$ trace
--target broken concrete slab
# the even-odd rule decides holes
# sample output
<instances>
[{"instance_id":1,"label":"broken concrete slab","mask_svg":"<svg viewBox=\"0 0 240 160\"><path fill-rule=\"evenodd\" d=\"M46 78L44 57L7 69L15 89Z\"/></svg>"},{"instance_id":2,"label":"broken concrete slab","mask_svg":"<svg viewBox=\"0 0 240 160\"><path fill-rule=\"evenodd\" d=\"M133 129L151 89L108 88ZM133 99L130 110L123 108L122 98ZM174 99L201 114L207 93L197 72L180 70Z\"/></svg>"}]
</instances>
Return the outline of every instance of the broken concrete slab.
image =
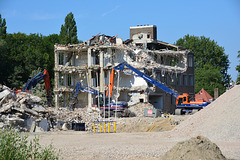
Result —
<instances>
[{"instance_id":1,"label":"broken concrete slab","mask_svg":"<svg viewBox=\"0 0 240 160\"><path fill-rule=\"evenodd\" d=\"M0 107L0 113L6 112L10 110L12 110L10 109L14 106L11 104L3 104L1 109Z\"/></svg>"},{"instance_id":2,"label":"broken concrete slab","mask_svg":"<svg viewBox=\"0 0 240 160\"><path fill-rule=\"evenodd\" d=\"M32 121L31 126L29 131L32 133L35 132L36 126L36 122L34 121Z\"/></svg>"},{"instance_id":3,"label":"broken concrete slab","mask_svg":"<svg viewBox=\"0 0 240 160\"><path fill-rule=\"evenodd\" d=\"M44 130L40 127L36 126L35 128L35 132L40 133L40 132L44 132Z\"/></svg>"},{"instance_id":4,"label":"broken concrete slab","mask_svg":"<svg viewBox=\"0 0 240 160\"><path fill-rule=\"evenodd\" d=\"M37 112L43 113L47 111L46 110L42 105L33 105L35 106L31 109Z\"/></svg>"},{"instance_id":5,"label":"broken concrete slab","mask_svg":"<svg viewBox=\"0 0 240 160\"><path fill-rule=\"evenodd\" d=\"M43 130L44 131L48 131L49 129L49 127L47 119L42 119L39 124L39 128L40 126Z\"/></svg>"},{"instance_id":6,"label":"broken concrete slab","mask_svg":"<svg viewBox=\"0 0 240 160\"><path fill-rule=\"evenodd\" d=\"M40 97L32 95L29 95L28 103L32 103L32 104L36 103L40 103L42 100Z\"/></svg>"},{"instance_id":7,"label":"broken concrete slab","mask_svg":"<svg viewBox=\"0 0 240 160\"><path fill-rule=\"evenodd\" d=\"M23 109L25 110L25 112L32 114L30 115L38 116L39 114L35 111L31 109L27 108Z\"/></svg>"},{"instance_id":8,"label":"broken concrete slab","mask_svg":"<svg viewBox=\"0 0 240 160\"><path fill-rule=\"evenodd\" d=\"M24 113L24 109L16 107L13 107L12 110L19 111L17 112Z\"/></svg>"},{"instance_id":9,"label":"broken concrete slab","mask_svg":"<svg viewBox=\"0 0 240 160\"><path fill-rule=\"evenodd\" d=\"M70 124L68 123L64 123L62 127L62 130L66 131L71 129L72 128Z\"/></svg>"},{"instance_id":10,"label":"broken concrete slab","mask_svg":"<svg viewBox=\"0 0 240 160\"><path fill-rule=\"evenodd\" d=\"M0 93L0 99L1 99L11 94L10 90L6 90L8 89L5 90L1 92Z\"/></svg>"}]
</instances>

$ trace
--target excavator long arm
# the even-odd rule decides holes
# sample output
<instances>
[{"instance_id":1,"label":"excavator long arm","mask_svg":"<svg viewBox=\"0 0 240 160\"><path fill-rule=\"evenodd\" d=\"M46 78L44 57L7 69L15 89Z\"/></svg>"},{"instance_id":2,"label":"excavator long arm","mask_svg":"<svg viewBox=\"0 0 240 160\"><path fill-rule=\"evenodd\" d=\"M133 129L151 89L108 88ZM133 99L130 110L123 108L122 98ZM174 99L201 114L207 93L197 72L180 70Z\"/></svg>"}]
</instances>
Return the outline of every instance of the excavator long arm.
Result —
<instances>
[{"instance_id":1,"label":"excavator long arm","mask_svg":"<svg viewBox=\"0 0 240 160\"><path fill-rule=\"evenodd\" d=\"M49 74L47 70L45 68L43 71L39 73L31 79L26 82L28 83L26 83L24 88L21 90L24 92L29 91L33 88L41 81L44 79L46 92L47 98L47 102L50 107L52 104L52 99L50 87L50 83Z\"/></svg>"},{"instance_id":2,"label":"excavator long arm","mask_svg":"<svg viewBox=\"0 0 240 160\"><path fill-rule=\"evenodd\" d=\"M125 66L137 74L137 76L141 77L145 80L158 87L167 93L168 93L173 96L177 98L180 95L174 91L173 90L169 88L157 81L150 77L144 73L140 71L128 64L124 62L120 64L115 67L114 66L114 70L118 70L123 71Z\"/></svg>"}]
</instances>

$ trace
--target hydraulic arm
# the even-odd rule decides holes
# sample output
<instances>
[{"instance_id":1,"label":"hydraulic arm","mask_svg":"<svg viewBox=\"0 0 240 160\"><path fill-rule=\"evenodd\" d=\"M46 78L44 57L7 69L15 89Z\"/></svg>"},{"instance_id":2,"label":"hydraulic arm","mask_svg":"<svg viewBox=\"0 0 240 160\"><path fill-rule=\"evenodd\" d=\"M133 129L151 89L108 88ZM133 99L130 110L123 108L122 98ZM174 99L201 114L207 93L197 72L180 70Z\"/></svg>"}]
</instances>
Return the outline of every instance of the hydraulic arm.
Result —
<instances>
[{"instance_id":1,"label":"hydraulic arm","mask_svg":"<svg viewBox=\"0 0 240 160\"><path fill-rule=\"evenodd\" d=\"M25 85L25 87L21 90L24 92L29 91L37 85L40 81L44 79L46 92L47 100L48 105L51 106L52 104L52 99L50 87L50 83L49 74L47 70L45 68L44 70L36 75L36 76L29 80L27 82Z\"/></svg>"},{"instance_id":2,"label":"hydraulic arm","mask_svg":"<svg viewBox=\"0 0 240 160\"><path fill-rule=\"evenodd\" d=\"M137 74L137 76L141 77L145 80L149 82L158 87L164 91L177 98L180 95L176 93L176 92L169 88L157 81L153 79L144 73L140 71L128 64L124 62L120 64L115 67L114 66L114 70L118 70L123 71L125 66L130 69Z\"/></svg>"}]
</instances>

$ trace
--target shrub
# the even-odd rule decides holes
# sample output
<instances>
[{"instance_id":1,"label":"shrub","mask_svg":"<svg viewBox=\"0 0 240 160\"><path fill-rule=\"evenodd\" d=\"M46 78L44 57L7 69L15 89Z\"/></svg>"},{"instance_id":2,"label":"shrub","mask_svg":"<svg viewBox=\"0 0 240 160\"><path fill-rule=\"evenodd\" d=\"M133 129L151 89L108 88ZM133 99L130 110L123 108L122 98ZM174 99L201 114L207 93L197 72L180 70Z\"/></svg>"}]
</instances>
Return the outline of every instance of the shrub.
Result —
<instances>
[{"instance_id":1,"label":"shrub","mask_svg":"<svg viewBox=\"0 0 240 160\"><path fill-rule=\"evenodd\" d=\"M24 135L19 132L15 131L12 129L6 129L8 130L0 131L0 159L3 160L24 160L28 159L47 160L54 160L59 159L59 150L58 153L57 153L54 147L51 145L43 147L39 144L39 139L36 135L34 139L29 141L27 140L28 136Z\"/></svg>"}]
</instances>

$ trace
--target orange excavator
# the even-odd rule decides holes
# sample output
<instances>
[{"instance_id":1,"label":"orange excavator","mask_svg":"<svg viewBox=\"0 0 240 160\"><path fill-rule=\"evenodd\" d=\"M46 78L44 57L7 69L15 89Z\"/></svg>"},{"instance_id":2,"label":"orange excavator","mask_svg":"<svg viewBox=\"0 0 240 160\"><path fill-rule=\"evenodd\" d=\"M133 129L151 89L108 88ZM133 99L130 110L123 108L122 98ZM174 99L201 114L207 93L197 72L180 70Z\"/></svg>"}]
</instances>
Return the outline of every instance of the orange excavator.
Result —
<instances>
[{"instance_id":1,"label":"orange excavator","mask_svg":"<svg viewBox=\"0 0 240 160\"><path fill-rule=\"evenodd\" d=\"M52 106L52 97L50 87L50 80L48 71L45 68L43 71L39 73L35 76L29 80L27 82L25 85L26 86L22 89L12 90L17 94L19 92L30 92L32 88L34 88L40 81L44 79L46 92L47 102L48 106Z\"/></svg>"},{"instance_id":2,"label":"orange excavator","mask_svg":"<svg viewBox=\"0 0 240 160\"><path fill-rule=\"evenodd\" d=\"M114 67L114 70L118 70L123 71L125 66L137 74L137 76L141 77L145 80L158 87L165 92L171 95L176 98L176 108L175 113L176 115L180 115L184 113L191 112L193 113L198 111L198 110L202 109L208 105L208 102L200 101L190 101L190 97L189 94L185 93L184 93L181 95L180 95L176 92L163 84L155 80L149 76L142 72L141 72L127 63L124 62Z\"/></svg>"}]
</instances>

